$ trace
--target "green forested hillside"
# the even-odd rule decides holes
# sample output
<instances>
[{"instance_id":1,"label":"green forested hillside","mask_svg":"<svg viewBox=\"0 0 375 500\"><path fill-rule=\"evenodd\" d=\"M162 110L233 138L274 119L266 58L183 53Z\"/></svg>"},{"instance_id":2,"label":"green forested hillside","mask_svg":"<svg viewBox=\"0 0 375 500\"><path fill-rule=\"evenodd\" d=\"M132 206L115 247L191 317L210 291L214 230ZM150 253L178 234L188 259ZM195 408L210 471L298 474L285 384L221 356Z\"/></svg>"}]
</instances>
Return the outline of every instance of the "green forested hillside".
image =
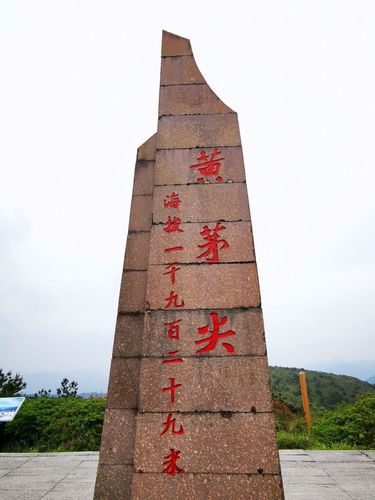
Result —
<instances>
[{"instance_id":1,"label":"green forested hillside","mask_svg":"<svg viewBox=\"0 0 375 500\"><path fill-rule=\"evenodd\" d=\"M331 409L335 407L338 403L345 402L350 403L354 402L357 396L363 394L375 394L375 387L367 383L353 377L306 370L306 376L308 387L309 400L312 407ZM299 381L299 372L301 369L296 368L270 367L270 372L272 392L274 397L280 399L292 408L301 410L301 401Z\"/></svg>"}]
</instances>

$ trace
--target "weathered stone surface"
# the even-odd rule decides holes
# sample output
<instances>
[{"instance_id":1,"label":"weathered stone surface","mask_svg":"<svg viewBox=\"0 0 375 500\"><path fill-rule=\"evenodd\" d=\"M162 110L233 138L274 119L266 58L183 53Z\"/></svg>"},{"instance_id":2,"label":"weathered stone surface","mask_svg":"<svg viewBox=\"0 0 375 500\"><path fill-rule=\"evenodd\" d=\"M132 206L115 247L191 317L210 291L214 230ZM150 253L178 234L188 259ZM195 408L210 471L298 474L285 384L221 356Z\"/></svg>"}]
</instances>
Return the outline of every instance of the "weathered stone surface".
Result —
<instances>
[{"instance_id":1,"label":"weathered stone surface","mask_svg":"<svg viewBox=\"0 0 375 500\"><path fill-rule=\"evenodd\" d=\"M185 38L176 35L165 31L163 31L162 44L162 57L171 56L192 55L191 45L189 40Z\"/></svg>"},{"instance_id":2,"label":"weathered stone surface","mask_svg":"<svg viewBox=\"0 0 375 500\"><path fill-rule=\"evenodd\" d=\"M184 223L179 226L183 232L177 232L167 233L163 225L154 225L152 229L150 251L150 265L175 262L178 263L206 263L208 259L212 259L212 252L205 257L197 258L207 251L207 247L200 248L199 245L204 245L208 243L201 234L206 223ZM251 226L250 222L225 222L220 226L226 228L219 232L220 240L224 240L229 244L228 248L220 249L222 242L219 246L219 262L248 262L255 261ZM166 252L165 249L178 247L182 246L183 250L172 252ZM211 230L215 228L215 223L206 224ZM166 276L169 282L170 277Z\"/></svg>"},{"instance_id":3,"label":"weathered stone surface","mask_svg":"<svg viewBox=\"0 0 375 500\"><path fill-rule=\"evenodd\" d=\"M155 162L150 160L139 160L136 164L135 170L133 190L133 195L152 195L154 182L154 168Z\"/></svg>"},{"instance_id":4,"label":"weathered stone surface","mask_svg":"<svg viewBox=\"0 0 375 500\"><path fill-rule=\"evenodd\" d=\"M164 429L163 423L167 418L167 414L155 414L137 415L136 447L134 464L136 471L151 472L163 472L163 457L169 454L171 448L178 449L181 453L181 458L177 464L187 473L240 473L257 474L260 469L264 474L280 472L277 447L276 446L273 415L269 413L258 414L246 413L237 413L227 416L209 414L191 415L174 413L177 430L182 424L184 435L172 435L170 430L161 436ZM263 452L267 448L267 455Z\"/></svg>"},{"instance_id":5,"label":"weathered stone surface","mask_svg":"<svg viewBox=\"0 0 375 500\"><path fill-rule=\"evenodd\" d=\"M227 113L232 113L234 112L217 97L207 84L180 85L160 87L159 112L159 116L170 115L210 114Z\"/></svg>"},{"instance_id":6,"label":"weathered stone surface","mask_svg":"<svg viewBox=\"0 0 375 500\"><path fill-rule=\"evenodd\" d=\"M134 315L120 314L117 319L114 344L113 349L113 357L131 357L140 356L142 352L142 346L144 322L144 314Z\"/></svg>"},{"instance_id":7,"label":"weathered stone surface","mask_svg":"<svg viewBox=\"0 0 375 500\"><path fill-rule=\"evenodd\" d=\"M229 474L190 474L184 473L178 477L178 490L176 486L174 479L165 474L147 473L143 474L137 473L133 475L132 494L132 498L135 500L145 499L144 492L147 491L147 500L156 500L172 498L178 500L185 500L189 499L200 500L239 499L248 500L283 500L281 479L280 476L265 475Z\"/></svg>"},{"instance_id":8,"label":"weathered stone surface","mask_svg":"<svg viewBox=\"0 0 375 500\"><path fill-rule=\"evenodd\" d=\"M206 83L201 73L194 60L193 56L176 56L174 57L166 57L162 59L161 70L161 76L160 85L166 85L197 84Z\"/></svg>"},{"instance_id":9,"label":"weathered stone surface","mask_svg":"<svg viewBox=\"0 0 375 500\"><path fill-rule=\"evenodd\" d=\"M94 500L129 500L131 496L131 491L132 474L133 466L116 465L102 465L104 464L98 466L95 489Z\"/></svg>"},{"instance_id":10,"label":"weathered stone surface","mask_svg":"<svg viewBox=\"0 0 375 500\"><path fill-rule=\"evenodd\" d=\"M168 277L163 275L166 266L157 265L149 267L148 275L147 308L151 310L168 308L173 309L183 309L178 307L183 299L185 309L221 309L258 307L260 303L260 297L256 266L255 264L209 264L193 265L181 264L175 284L171 287ZM172 290L178 297L178 302L169 304L168 299Z\"/></svg>"},{"instance_id":11,"label":"weathered stone surface","mask_svg":"<svg viewBox=\"0 0 375 500\"><path fill-rule=\"evenodd\" d=\"M137 151L137 160L154 160L155 158L156 146L156 141L157 135L156 133L152 136L139 147Z\"/></svg>"},{"instance_id":12,"label":"weathered stone surface","mask_svg":"<svg viewBox=\"0 0 375 500\"><path fill-rule=\"evenodd\" d=\"M146 231L144 232L129 233L127 241L125 254L124 265L125 270L147 270L149 261L150 233Z\"/></svg>"},{"instance_id":13,"label":"weathered stone surface","mask_svg":"<svg viewBox=\"0 0 375 500\"><path fill-rule=\"evenodd\" d=\"M174 216L181 218L182 222L187 222L246 221L250 220L249 206L247 195L246 184L240 184L235 183L224 185L220 184L180 186L155 186L153 198L153 223L165 223L169 215L173 219ZM179 208L169 208L164 206L164 202L173 192L179 195L181 202Z\"/></svg>"},{"instance_id":14,"label":"weathered stone surface","mask_svg":"<svg viewBox=\"0 0 375 500\"><path fill-rule=\"evenodd\" d=\"M168 149L183 148L237 146L241 145L237 116L234 112L225 114L199 115L175 116L164 116L159 118L159 124L157 138L157 149Z\"/></svg>"},{"instance_id":15,"label":"weathered stone surface","mask_svg":"<svg viewBox=\"0 0 375 500\"><path fill-rule=\"evenodd\" d=\"M153 199L152 195L142 195L140 196L133 196L131 205L129 223L129 231L133 232L144 231L148 231L151 229L152 219L152 211Z\"/></svg>"},{"instance_id":16,"label":"weathered stone surface","mask_svg":"<svg viewBox=\"0 0 375 500\"><path fill-rule=\"evenodd\" d=\"M228 356L215 358L202 356L198 358L185 358L184 362L163 364L161 358L151 358L143 359L141 363L139 405L141 412L211 411L249 412L255 407L256 411L262 412L273 411L269 386L268 366L266 357L250 357ZM175 378L175 384L182 384L182 387L175 389L175 403L171 403L170 391L163 393L162 389L170 386L170 377Z\"/></svg>"},{"instance_id":17,"label":"weathered stone surface","mask_svg":"<svg viewBox=\"0 0 375 500\"><path fill-rule=\"evenodd\" d=\"M143 312L145 308L146 285L147 279L147 271L124 271L121 285L119 301L119 312Z\"/></svg>"},{"instance_id":18,"label":"weathered stone surface","mask_svg":"<svg viewBox=\"0 0 375 500\"><path fill-rule=\"evenodd\" d=\"M113 409L108 409L105 413L101 445L102 451L100 455L100 464L132 464L134 457L135 425L135 410Z\"/></svg>"},{"instance_id":19,"label":"weathered stone surface","mask_svg":"<svg viewBox=\"0 0 375 500\"><path fill-rule=\"evenodd\" d=\"M143 355L147 357L152 356L165 356L167 352L176 349L181 356L194 356L201 345L196 345L195 341L210 335L199 335L197 329L210 323L210 330L213 330L209 314L210 310L176 311L153 311L145 314L145 330L143 340ZM240 356L251 355L265 355L264 329L261 310L253 310L229 309L227 310L215 310L221 319L226 316L229 321L220 329L220 333L231 330L237 333L235 335L223 340L232 344L235 349L235 354ZM168 329L171 327L165 326L166 322L170 324L174 321L178 321L179 331L179 340L173 339L173 331L171 340L168 336ZM216 348L206 353L206 356L234 356L221 346L219 342Z\"/></svg>"},{"instance_id":20,"label":"weathered stone surface","mask_svg":"<svg viewBox=\"0 0 375 500\"><path fill-rule=\"evenodd\" d=\"M198 178L202 177L198 169L189 166L199 164L198 159L202 149L180 149L158 150L156 154L155 173L155 185L190 184L195 184ZM215 158L223 158L219 172L224 182L245 182L245 172L242 151L242 147L224 147L219 149L220 155ZM211 183L216 184L216 176L204 178ZM215 151L211 148L204 149L208 157Z\"/></svg>"},{"instance_id":21,"label":"weathered stone surface","mask_svg":"<svg viewBox=\"0 0 375 500\"><path fill-rule=\"evenodd\" d=\"M107 401L107 408L129 409L138 408L139 377L140 365L140 359L128 358L113 358L111 365L110 378Z\"/></svg>"}]
</instances>

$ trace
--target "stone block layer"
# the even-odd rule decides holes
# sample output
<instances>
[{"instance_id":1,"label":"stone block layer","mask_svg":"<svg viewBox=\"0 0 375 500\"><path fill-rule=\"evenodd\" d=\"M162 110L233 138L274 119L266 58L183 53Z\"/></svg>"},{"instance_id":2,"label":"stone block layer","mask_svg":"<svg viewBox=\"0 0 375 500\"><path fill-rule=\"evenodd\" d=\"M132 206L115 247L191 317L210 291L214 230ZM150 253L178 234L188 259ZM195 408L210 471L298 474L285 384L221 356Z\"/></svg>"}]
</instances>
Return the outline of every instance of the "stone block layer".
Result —
<instances>
[{"instance_id":1,"label":"stone block layer","mask_svg":"<svg viewBox=\"0 0 375 500\"><path fill-rule=\"evenodd\" d=\"M153 224L165 224L169 217L176 217L180 218L182 222L214 222L223 221L227 222L234 221L250 221L250 214L246 186L244 183L223 184L225 185L216 184L194 185L166 186L155 186L153 198ZM180 203L177 208L169 207L168 202L173 193L180 199Z\"/></svg>"},{"instance_id":2,"label":"stone block layer","mask_svg":"<svg viewBox=\"0 0 375 500\"><path fill-rule=\"evenodd\" d=\"M200 346L194 343L199 340L208 336L199 334L198 329L210 324L210 315L212 311L210 309L187 311L180 310L166 311L151 311L146 314L145 319L142 354L147 357L163 357L171 348L171 342L168 333L173 336L173 325L178 326L179 332L179 339L172 342L172 346L176 345L180 356L196 356ZM227 322L221 331L224 332L230 330L236 334L225 340L233 345L235 354L239 356L265 356L264 330L261 309L251 310L247 309L224 309L215 311L221 319L227 318ZM204 356L234 356L219 344L218 348L208 351Z\"/></svg>"},{"instance_id":3,"label":"stone block layer","mask_svg":"<svg viewBox=\"0 0 375 500\"><path fill-rule=\"evenodd\" d=\"M171 287L169 283L169 277L164 275L165 266L157 265L150 266L148 273L147 305L150 310L163 309L205 309L248 308L260 306L260 297L256 266L253 262L248 264L224 264L180 265L175 284ZM179 297L169 305L169 298L172 291Z\"/></svg>"},{"instance_id":4,"label":"stone block layer","mask_svg":"<svg viewBox=\"0 0 375 500\"><path fill-rule=\"evenodd\" d=\"M195 84L199 84L206 83L195 62L193 56L175 56L173 57L166 57L163 61L161 72L161 85L172 85Z\"/></svg>"},{"instance_id":5,"label":"stone block layer","mask_svg":"<svg viewBox=\"0 0 375 500\"><path fill-rule=\"evenodd\" d=\"M156 414L138 415L137 420L137 427L135 461L135 467L137 472L163 472L163 458L171 448L176 448L181 451L181 466L186 473L236 473L257 474L260 469L265 474L273 474L281 472L277 461L278 452L275 442L274 424L272 414L250 414L236 413L232 415L209 414L193 415L175 414L178 427L182 425L184 433L177 436L170 433L160 435L163 430L163 423L166 419L166 414ZM264 451L265 447L271 453L272 460L265 456ZM252 446L244 445L248 441Z\"/></svg>"},{"instance_id":6,"label":"stone block layer","mask_svg":"<svg viewBox=\"0 0 375 500\"><path fill-rule=\"evenodd\" d=\"M177 263L187 263L206 264L212 258L212 254L206 256L200 257L208 248L203 246L208 243L201 234L206 224L202 222L200 223L181 223L179 227L181 231L171 233L165 232L165 225L154 225L151 234L151 239L149 265L162 264L168 264L172 260ZM252 238L252 231L250 222L243 222L224 222L220 224L224 229L221 231L220 238L224 240L228 246L224 249L219 251L220 255L220 262L225 263L251 262L255 260ZM216 225L208 222L208 227L213 229ZM165 251L170 248L180 248L175 251Z\"/></svg>"},{"instance_id":7,"label":"stone block layer","mask_svg":"<svg viewBox=\"0 0 375 500\"><path fill-rule=\"evenodd\" d=\"M139 357L142 353L142 345L144 325L144 314L141 313L137 315L129 314L122 314L118 316L116 326L113 350L113 358L124 357Z\"/></svg>"},{"instance_id":8,"label":"stone block layer","mask_svg":"<svg viewBox=\"0 0 375 500\"><path fill-rule=\"evenodd\" d=\"M143 360L141 365L140 382L139 407L141 412L172 412L177 411L184 412L205 411L218 412L222 411L229 412L272 412L272 405L269 388L269 380L267 374L267 361L265 357L234 356L206 357L202 356L198 358L182 358L184 362L163 364L160 358L148 358ZM163 393L163 389L171 386L171 378L175 379L175 384L182 384L174 392L174 402L172 402L170 390ZM172 359L166 356L164 360Z\"/></svg>"},{"instance_id":9,"label":"stone block layer","mask_svg":"<svg viewBox=\"0 0 375 500\"><path fill-rule=\"evenodd\" d=\"M103 446L103 451L100 456L100 464L116 464L129 465L133 463L135 432L135 410L111 409L107 409L105 415L102 440Z\"/></svg>"},{"instance_id":10,"label":"stone block layer","mask_svg":"<svg viewBox=\"0 0 375 500\"><path fill-rule=\"evenodd\" d=\"M232 113L233 111L220 100L211 90L207 84L193 85L186 85L166 86L160 88L159 116L178 115L210 114L227 113Z\"/></svg>"},{"instance_id":11,"label":"stone block layer","mask_svg":"<svg viewBox=\"0 0 375 500\"><path fill-rule=\"evenodd\" d=\"M195 148L191 149L176 149L158 150L156 154L155 185L165 185L196 184L198 179L203 177L198 168L193 166L200 164L199 158L203 148ZM220 158L220 168L217 176L207 177L203 180L211 184L218 184L216 178L220 176L223 183L241 183L245 182L245 172L242 151L242 147L222 147L218 149L218 154L214 158ZM205 151L209 158L215 150L208 148Z\"/></svg>"},{"instance_id":12,"label":"stone block layer","mask_svg":"<svg viewBox=\"0 0 375 500\"><path fill-rule=\"evenodd\" d=\"M236 113L227 113L223 114L196 115L174 116L163 116L159 118L158 134L157 139L157 149L194 148L200 147L205 148L209 147L240 146L241 143L237 117Z\"/></svg>"},{"instance_id":13,"label":"stone block layer","mask_svg":"<svg viewBox=\"0 0 375 500\"><path fill-rule=\"evenodd\" d=\"M224 474L181 474L178 479L178 490L172 479L164 474L150 473L143 474L137 473L133 476L132 500L142 500L146 497L144 491L148 491L147 500L171 499L182 500L190 499L199 500L216 500L220 499L245 500L264 500L279 499L283 498L281 477L278 475L272 475Z\"/></svg>"}]
</instances>

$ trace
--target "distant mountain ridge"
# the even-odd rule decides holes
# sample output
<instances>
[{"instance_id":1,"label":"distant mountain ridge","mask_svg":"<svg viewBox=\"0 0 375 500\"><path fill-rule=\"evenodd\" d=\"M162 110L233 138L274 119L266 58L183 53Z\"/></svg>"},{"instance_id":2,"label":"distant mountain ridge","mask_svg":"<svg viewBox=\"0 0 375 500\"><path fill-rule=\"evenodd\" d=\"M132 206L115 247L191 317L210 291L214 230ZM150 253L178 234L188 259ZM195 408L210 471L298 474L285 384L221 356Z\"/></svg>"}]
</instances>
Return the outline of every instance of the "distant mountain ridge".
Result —
<instances>
[{"instance_id":1,"label":"distant mountain ridge","mask_svg":"<svg viewBox=\"0 0 375 500\"><path fill-rule=\"evenodd\" d=\"M366 381L370 378L375 376L375 360L348 361L337 359L331 359L333 360L319 361L308 364L305 368L318 371L340 375L345 375L354 377L364 381Z\"/></svg>"},{"instance_id":2,"label":"distant mountain ridge","mask_svg":"<svg viewBox=\"0 0 375 500\"><path fill-rule=\"evenodd\" d=\"M309 370L305 370L310 403L313 407L320 408L332 409L338 404L343 402L352 403L356 400L358 396L365 394L375 394L375 387L366 382L353 377ZM298 410L302 410L299 376L300 368L270 367L270 373L272 393L274 398L283 400L290 407Z\"/></svg>"}]
</instances>

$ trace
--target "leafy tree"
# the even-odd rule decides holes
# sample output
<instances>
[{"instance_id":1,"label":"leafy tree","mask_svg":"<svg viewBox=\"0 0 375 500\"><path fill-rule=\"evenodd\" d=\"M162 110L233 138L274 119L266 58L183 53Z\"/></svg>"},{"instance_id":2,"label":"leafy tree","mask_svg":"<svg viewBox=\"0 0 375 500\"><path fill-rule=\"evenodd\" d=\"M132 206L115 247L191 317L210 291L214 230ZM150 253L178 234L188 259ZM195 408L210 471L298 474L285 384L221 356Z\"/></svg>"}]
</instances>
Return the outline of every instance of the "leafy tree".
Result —
<instances>
[{"instance_id":1,"label":"leafy tree","mask_svg":"<svg viewBox=\"0 0 375 500\"><path fill-rule=\"evenodd\" d=\"M74 381L70 381L66 378L64 378L61 382L61 384L59 388L57 388L57 397L62 398L77 398L78 388L78 383Z\"/></svg>"},{"instance_id":2,"label":"leafy tree","mask_svg":"<svg viewBox=\"0 0 375 500\"><path fill-rule=\"evenodd\" d=\"M51 389L46 390L43 388L36 393L35 393L33 397L50 397L51 393Z\"/></svg>"},{"instance_id":3,"label":"leafy tree","mask_svg":"<svg viewBox=\"0 0 375 500\"><path fill-rule=\"evenodd\" d=\"M5 397L18 396L21 391L26 388L26 382L23 381L23 377L18 373L13 376L11 371L5 372L0 368L0 397Z\"/></svg>"}]
</instances>

